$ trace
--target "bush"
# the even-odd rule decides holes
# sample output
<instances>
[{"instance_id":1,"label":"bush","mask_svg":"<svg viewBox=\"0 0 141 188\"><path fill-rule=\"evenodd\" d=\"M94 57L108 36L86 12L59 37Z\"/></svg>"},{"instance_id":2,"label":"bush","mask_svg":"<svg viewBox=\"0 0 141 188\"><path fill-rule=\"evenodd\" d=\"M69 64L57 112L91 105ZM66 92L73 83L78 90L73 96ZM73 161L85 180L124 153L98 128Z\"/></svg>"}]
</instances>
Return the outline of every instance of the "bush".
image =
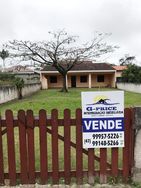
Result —
<instances>
[{"instance_id":1,"label":"bush","mask_svg":"<svg viewBox=\"0 0 141 188\"><path fill-rule=\"evenodd\" d=\"M22 78L16 77L14 80L14 82L18 92L18 99L22 99L22 89L24 86L24 80Z\"/></svg>"},{"instance_id":2,"label":"bush","mask_svg":"<svg viewBox=\"0 0 141 188\"><path fill-rule=\"evenodd\" d=\"M3 81L10 81L15 79L15 75L14 74L4 73L0 73L0 80Z\"/></svg>"}]
</instances>

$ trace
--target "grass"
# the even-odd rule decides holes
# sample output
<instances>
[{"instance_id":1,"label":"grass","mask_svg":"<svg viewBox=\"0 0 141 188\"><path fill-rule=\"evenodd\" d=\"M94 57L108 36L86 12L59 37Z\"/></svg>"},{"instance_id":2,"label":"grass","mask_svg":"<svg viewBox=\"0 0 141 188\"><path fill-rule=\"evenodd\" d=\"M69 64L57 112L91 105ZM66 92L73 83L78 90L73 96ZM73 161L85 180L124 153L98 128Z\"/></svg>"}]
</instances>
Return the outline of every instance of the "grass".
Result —
<instances>
[{"instance_id":1,"label":"grass","mask_svg":"<svg viewBox=\"0 0 141 188\"><path fill-rule=\"evenodd\" d=\"M14 113L16 115L18 110L21 109L28 110L26 109L31 109L33 110L35 115L37 115L40 109L45 109L50 115L50 111L55 108L57 108L59 111L59 116L63 116L63 112L65 108L69 108L71 110L72 114L72 116L74 116L76 107L77 108L81 108L81 91L99 91L99 89L88 89L84 88L86 89L70 89L68 93L66 93L58 92L60 91L55 89L49 90L44 90L40 91L33 95L25 98L22 100L14 100L14 101L3 104L0 105L0 111L3 116L4 114L6 109L11 109ZM141 106L141 95L136 93L126 92L125 93L125 107L128 107ZM106 90L110 90L108 89L103 89Z\"/></svg>"},{"instance_id":2,"label":"grass","mask_svg":"<svg viewBox=\"0 0 141 188\"><path fill-rule=\"evenodd\" d=\"M6 109L11 109L14 113L14 115L16 115L18 110L21 109L28 110L26 109L31 109L33 110L35 115L38 115L39 110L42 109L46 109L49 115L51 113L52 108L57 108L59 111L59 116L63 118L63 112L65 108L69 108L71 111L73 118L75 115L75 109L77 108L81 108L81 91L99 91L99 89L70 89L68 93L63 93L58 90L54 89L50 90L44 90L40 91L33 95L25 98L22 100L14 100L14 101L3 104L0 105L0 112L3 117ZM126 92L125 93L125 107L128 107L141 106L141 95L136 93ZM35 148L36 170L40 170L40 164L39 135L39 130L37 127L35 130ZM20 170L19 149L19 136L18 128L15 128L15 138L16 160L16 168L18 172ZM4 165L5 171L6 173L8 169L7 154L7 145L6 147L7 140L7 134L3 135L3 145L4 161ZM64 151L63 147L64 143L61 141L59 141L59 169L63 170L64 164ZM51 152L51 137L47 132L48 141L47 139L48 149L48 162L49 168L51 171L52 167ZM72 169L75 169L76 161L75 162L76 151L72 147L71 152L71 165ZM71 139L74 143L76 141L75 136L75 127L71 127ZM84 168L87 168L87 156L83 154L83 162ZM120 150L119 166L121 166L122 162L122 151ZM59 134L64 135L63 128L59 126ZM112 150L108 149L108 159L110 162L111 156L111 151ZM99 156L100 152L99 148L94 152ZM99 165L96 161L96 164L97 169ZM108 89L103 89L106 90L110 90Z\"/></svg>"}]
</instances>

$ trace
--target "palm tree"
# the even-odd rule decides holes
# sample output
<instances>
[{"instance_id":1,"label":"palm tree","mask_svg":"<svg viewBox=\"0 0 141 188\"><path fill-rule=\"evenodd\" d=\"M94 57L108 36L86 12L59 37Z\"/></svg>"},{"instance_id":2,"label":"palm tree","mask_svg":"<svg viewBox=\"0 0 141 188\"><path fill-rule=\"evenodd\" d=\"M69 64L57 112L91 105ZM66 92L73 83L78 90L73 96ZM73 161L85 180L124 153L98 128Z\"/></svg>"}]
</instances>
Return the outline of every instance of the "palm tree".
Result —
<instances>
[{"instance_id":1,"label":"palm tree","mask_svg":"<svg viewBox=\"0 0 141 188\"><path fill-rule=\"evenodd\" d=\"M5 69L5 59L9 57L9 52L8 51L3 49L4 50L0 51L0 56L3 61L3 72Z\"/></svg>"}]
</instances>

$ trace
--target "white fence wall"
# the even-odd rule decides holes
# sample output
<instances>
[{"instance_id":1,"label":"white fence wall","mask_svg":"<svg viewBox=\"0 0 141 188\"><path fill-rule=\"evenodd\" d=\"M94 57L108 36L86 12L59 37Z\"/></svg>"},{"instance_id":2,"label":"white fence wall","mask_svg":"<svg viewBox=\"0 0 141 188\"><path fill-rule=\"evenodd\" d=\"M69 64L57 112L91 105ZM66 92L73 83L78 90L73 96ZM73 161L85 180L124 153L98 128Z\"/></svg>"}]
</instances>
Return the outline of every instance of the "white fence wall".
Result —
<instances>
[{"instance_id":1,"label":"white fence wall","mask_svg":"<svg viewBox=\"0 0 141 188\"><path fill-rule=\"evenodd\" d=\"M140 93L141 93L141 84L125 83L117 83L117 88L120 89L133 92Z\"/></svg>"},{"instance_id":2,"label":"white fence wall","mask_svg":"<svg viewBox=\"0 0 141 188\"><path fill-rule=\"evenodd\" d=\"M10 86L0 86L0 104L13 100L13 99L17 99L18 97L18 95L16 87ZM38 84L26 84L22 90L22 95L25 96L29 95L35 92L36 92L41 89L41 84L37 83Z\"/></svg>"}]
</instances>

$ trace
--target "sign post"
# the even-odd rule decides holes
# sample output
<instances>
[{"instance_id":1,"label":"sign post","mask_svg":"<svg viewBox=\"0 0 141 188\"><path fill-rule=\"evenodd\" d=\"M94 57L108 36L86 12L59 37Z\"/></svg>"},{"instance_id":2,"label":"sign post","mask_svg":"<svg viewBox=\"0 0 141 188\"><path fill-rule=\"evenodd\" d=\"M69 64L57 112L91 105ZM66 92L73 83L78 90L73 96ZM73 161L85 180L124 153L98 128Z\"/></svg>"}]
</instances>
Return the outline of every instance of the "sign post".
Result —
<instances>
[{"instance_id":1,"label":"sign post","mask_svg":"<svg viewBox=\"0 0 141 188\"><path fill-rule=\"evenodd\" d=\"M120 147L124 147L124 92L122 91L106 91L102 92L83 92L81 93L82 103L82 116L83 136L83 148L103 148Z\"/></svg>"}]
</instances>

